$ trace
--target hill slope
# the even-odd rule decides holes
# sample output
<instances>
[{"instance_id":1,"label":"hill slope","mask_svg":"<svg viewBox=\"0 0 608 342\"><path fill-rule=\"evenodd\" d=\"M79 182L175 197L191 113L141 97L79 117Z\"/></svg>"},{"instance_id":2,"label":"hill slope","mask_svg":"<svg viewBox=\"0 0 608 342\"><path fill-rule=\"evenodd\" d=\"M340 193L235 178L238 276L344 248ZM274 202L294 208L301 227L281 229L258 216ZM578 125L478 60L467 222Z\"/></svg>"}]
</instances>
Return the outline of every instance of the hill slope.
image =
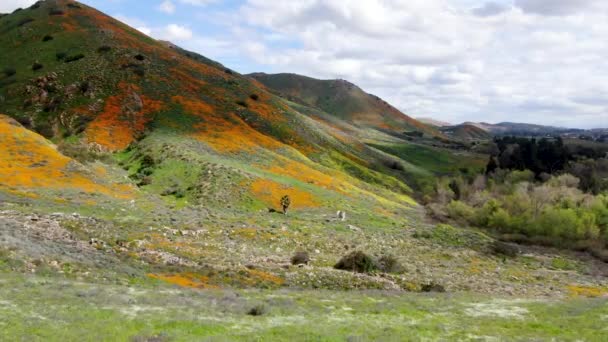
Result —
<instances>
[{"instance_id":1,"label":"hill slope","mask_svg":"<svg viewBox=\"0 0 608 342\"><path fill-rule=\"evenodd\" d=\"M492 134L489 132L477 126L470 124L460 124L462 125L449 126L441 127L441 131L448 136L463 140L487 140L492 138Z\"/></svg>"},{"instance_id":2,"label":"hill slope","mask_svg":"<svg viewBox=\"0 0 608 342\"><path fill-rule=\"evenodd\" d=\"M304 76L293 74L278 74L272 75L261 73L256 73L248 75L282 96L299 103L314 107L354 124L394 132L401 132L408 130L421 131L436 136L437 131L404 114L380 98L369 94L350 82L343 80L319 80Z\"/></svg>"},{"instance_id":3,"label":"hill slope","mask_svg":"<svg viewBox=\"0 0 608 342\"><path fill-rule=\"evenodd\" d=\"M138 184L161 193L176 193L194 199L208 193L199 190L203 176L199 171L176 183L156 168L179 164L216 163L219 158L236 166L251 165L250 173L260 178L289 176L290 180L272 181L270 189L297 188L309 198L311 183L324 191L336 192L365 193L371 188L366 181L402 194L409 192L408 187L396 179L401 176L385 164L386 157L356 140L340 129L309 117L313 109L303 106L296 110L285 100L272 94L259 84L199 55L153 39L85 5L65 0L42 1L28 9L0 18L0 44L8 48L0 57L0 65L4 66L4 74L0 80L0 109L27 127L73 151L117 152L130 148L122 161ZM226 185L238 193L242 187L251 187L249 192L259 204L271 205L275 198L254 189L268 188L254 181ZM166 141L164 146L157 146L160 140ZM196 160L206 155L204 162Z\"/></svg>"}]
</instances>

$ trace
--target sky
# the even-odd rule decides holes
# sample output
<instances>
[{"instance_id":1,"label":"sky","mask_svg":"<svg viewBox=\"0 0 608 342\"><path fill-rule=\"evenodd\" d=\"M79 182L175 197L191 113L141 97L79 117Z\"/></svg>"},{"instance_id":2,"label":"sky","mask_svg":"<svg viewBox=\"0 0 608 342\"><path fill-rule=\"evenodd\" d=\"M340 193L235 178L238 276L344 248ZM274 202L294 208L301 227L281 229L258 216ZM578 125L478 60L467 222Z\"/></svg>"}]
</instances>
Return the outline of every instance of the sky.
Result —
<instances>
[{"instance_id":1,"label":"sky","mask_svg":"<svg viewBox=\"0 0 608 342\"><path fill-rule=\"evenodd\" d=\"M88 4L158 39L169 40L178 45L206 56L242 73L259 72L275 73L288 72L324 79L342 78L351 81L370 93L380 96L410 116L427 117L454 123L467 121L500 122L524 122L578 128L608 127L608 0L279 0L83 0ZM31 5L35 0L0 0L0 13Z\"/></svg>"}]
</instances>

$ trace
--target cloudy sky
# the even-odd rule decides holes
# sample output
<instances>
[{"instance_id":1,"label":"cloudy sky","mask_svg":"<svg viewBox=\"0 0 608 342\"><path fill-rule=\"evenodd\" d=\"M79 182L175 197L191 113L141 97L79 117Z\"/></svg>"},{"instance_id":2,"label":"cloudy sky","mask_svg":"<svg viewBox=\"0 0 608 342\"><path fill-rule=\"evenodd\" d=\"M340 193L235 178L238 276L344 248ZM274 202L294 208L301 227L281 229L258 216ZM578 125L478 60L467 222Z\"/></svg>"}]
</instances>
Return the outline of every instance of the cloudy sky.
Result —
<instances>
[{"instance_id":1,"label":"cloudy sky","mask_svg":"<svg viewBox=\"0 0 608 342\"><path fill-rule=\"evenodd\" d=\"M503 121L526 122L585 128L608 126L608 0L280 0L84 0L86 4L93 6L154 37L167 40L216 60L240 72L293 72L324 79L343 78L356 83L368 92L381 96L413 117L431 117L451 122L474 121L498 122ZM0 0L0 12L9 12L15 8L28 6L34 0Z\"/></svg>"}]
</instances>

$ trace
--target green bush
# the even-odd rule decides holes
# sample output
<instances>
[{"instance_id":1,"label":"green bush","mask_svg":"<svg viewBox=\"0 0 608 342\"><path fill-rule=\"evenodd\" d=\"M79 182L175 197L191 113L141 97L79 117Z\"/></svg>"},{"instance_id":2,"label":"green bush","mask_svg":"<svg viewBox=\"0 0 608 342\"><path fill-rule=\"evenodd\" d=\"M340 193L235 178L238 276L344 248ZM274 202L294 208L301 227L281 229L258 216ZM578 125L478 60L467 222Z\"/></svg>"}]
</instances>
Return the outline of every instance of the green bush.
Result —
<instances>
[{"instance_id":1,"label":"green bush","mask_svg":"<svg viewBox=\"0 0 608 342\"><path fill-rule=\"evenodd\" d=\"M310 261L310 257L308 253L304 251L300 251L295 253L291 260L292 265L305 265L309 263Z\"/></svg>"},{"instance_id":2,"label":"green bush","mask_svg":"<svg viewBox=\"0 0 608 342\"><path fill-rule=\"evenodd\" d=\"M68 63L77 61L84 58L85 56L84 54L80 53L72 56L65 57L65 63Z\"/></svg>"},{"instance_id":3,"label":"green bush","mask_svg":"<svg viewBox=\"0 0 608 342\"><path fill-rule=\"evenodd\" d=\"M42 40L43 42L47 42L52 40L54 39L53 36L49 35L45 35Z\"/></svg>"},{"instance_id":4,"label":"green bush","mask_svg":"<svg viewBox=\"0 0 608 342\"><path fill-rule=\"evenodd\" d=\"M539 235L561 238L567 240L582 240L587 238L591 239L599 237L599 230L596 224L594 214L587 212L577 212L577 210L569 208L558 208L552 207L543 211L537 222L538 231Z\"/></svg>"},{"instance_id":5,"label":"green bush","mask_svg":"<svg viewBox=\"0 0 608 342\"><path fill-rule=\"evenodd\" d=\"M11 67L8 67L3 70L3 74L7 77L9 77L13 76L17 73L16 69Z\"/></svg>"},{"instance_id":6,"label":"green bush","mask_svg":"<svg viewBox=\"0 0 608 342\"><path fill-rule=\"evenodd\" d=\"M522 171L517 170L510 172L506 177L506 182L513 184L515 184L523 182L533 182L535 178L535 176L533 172L529 170L524 170Z\"/></svg>"},{"instance_id":7,"label":"green bush","mask_svg":"<svg viewBox=\"0 0 608 342\"><path fill-rule=\"evenodd\" d=\"M58 8L54 8L49 11L49 15L54 16L60 16L65 14L66 13L62 10Z\"/></svg>"},{"instance_id":8,"label":"green bush","mask_svg":"<svg viewBox=\"0 0 608 342\"><path fill-rule=\"evenodd\" d=\"M63 60L67 57L67 53L65 52L57 52L56 55L56 60L59 61Z\"/></svg>"},{"instance_id":9,"label":"green bush","mask_svg":"<svg viewBox=\"0 0 608 342\"><path fill-rule=\"evenodd\" d=\"M448 205L446 209L449 216L454 219L468 224L473 222L476 215L475 209L467 204L463 202L459 201L451 201Z\"/></svg>"},{"instance_id":10,"label":"green bush","mask_svg":"<svg viewBox=\"0 0 608 342\"><path fill-rule=\"evenodd\" d=\"M371 257L364 253L360 251L355 251L343 257L334 267L336 269L350 271L360 273L370 273L376 270L377 266L375 262Z\"/></svg>"},{"instance_id":11,"label":"green bush","mask_svg":"<svg viewBox=\"0 0 608 342\"><path fill-rule=\"evenodd\" d=\"M378 269L383 272L388 273L399 273L403 271L403 266L399 263L398 259L391 255L386 255L379 258L377 264Z\"/></svg>"},{"instance_id":12,"label":"green bush","mask_svg":"<svg viewBox=\"0 0 608 342\"><path fill-rule=\"evenodd\" d=\"M35 71L37 71L43 68L44 67L41 63L35 62L32 66L32 70Z\"/></svg>"}]
</instances>

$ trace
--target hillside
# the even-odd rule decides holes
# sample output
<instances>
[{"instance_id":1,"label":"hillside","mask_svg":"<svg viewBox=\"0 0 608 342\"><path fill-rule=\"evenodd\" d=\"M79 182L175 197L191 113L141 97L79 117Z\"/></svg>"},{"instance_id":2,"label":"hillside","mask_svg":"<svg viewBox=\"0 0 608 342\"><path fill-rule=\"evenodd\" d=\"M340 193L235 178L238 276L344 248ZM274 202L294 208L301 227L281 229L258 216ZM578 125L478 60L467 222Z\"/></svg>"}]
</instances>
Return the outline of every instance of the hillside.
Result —
<instances>
[{"instance_id":1,"label":"hillside","mask_svg":"<svg viewBox=\"0 0 608 342\"><path fill-rule=\"evenodd\" d=\"M417 118L415 119L425 124L437 127L452 126L452 124L448 122L438 120L431 118Z\"/></svg>"},{"instance_id":2,"label":"hillside","mask_svg":"<svg viewBox=\"0 0 608 342\"><path fill-rule=\"evenodd\" d=\"M446 138L437 130L410 118L346 81L319 81L293 75L284 76L292 94L279 91L259 78L245 76L203 56L151 38L88 6L71 0L47 0L0 18L0 114L0 263L0 340L95 340L114 341L249 340L388 340L414 335L433 340L508 339L513 336L534 340L552 339L556 334L572 339L601 340L605 323L608 265L580 251L499 243L491 231L445 224L429 218L422 204L446 175L464 179L484 170L489 156L474 153ZM478 202L483 203L487 195L479 185Z\"/></svg>"},{"instance_id":3,"label":"hillside","mask_svg":"<svg viewBox=\"0 0 608 342\"><path fill-rule=\"evenodd\" d=\"M356 140L340 129L307 116L315 110L307 108L296 110L284 100L270 93L253 81L199 55L181 49L165 42L156 41L89 7L74 2L57 0L41 2L28 9L0 18L0 43L9 48L0 57L0 65L5 66L0 86L0 109L27 127L56 142L76 154L118 152L132 146L130 158L123 161L141 184L162 193L176 186L186 188L178 190L192 200L199 200L193 184L165 184L169 179L157 177L153 170L138 170L144 157L156 164L183 162L186 150L200 152L255 166L257 175L269 173L284 178L283 170L290 170L289 175L302 185L316 183L327 191L365 192L368 187L363 182L382 184L403 194L409 192L407 185L398 185L399 175L385 165L386 157ZM169 146L150 147L169 133L189 141L187 149L176 139L167 139ZM262 196L253 192L258 205L270 205L268 196ZM284 181L270 183L272 187L288 187ZM189 178L193 183L200 173ZM236 192L242 186L234 186ZM255 179L250 186L255 188Z\"/></svg>"},{"instance_id":4,"label":"hillside","mask_svg":"<svg viewBox=\"0 0 608 342\"><path fill-rule=\"evenodd\" d=\"M273 75L261 73L248 75L276 93L295 102L313 107L359 126L370 127L391 132L416 131L421 131L431 135L437 135L437 131L404 114L380 98L369 94L350 82L343 80L319 80L304 76L293 74L277 74Z\"/></svg>"},{"instance_id":5,"label":"hillside","mask_svg":"<svg viewBox=\"0 0 608 342\"><path fill-rule=\"evenodd\" d=\"M489 132L477 126L469 124L461 124L461 125L441 127L441 131L448 136L451 137L462 140L488 140L492 138L492 133Z\"/></svg>"}]
</instances>

